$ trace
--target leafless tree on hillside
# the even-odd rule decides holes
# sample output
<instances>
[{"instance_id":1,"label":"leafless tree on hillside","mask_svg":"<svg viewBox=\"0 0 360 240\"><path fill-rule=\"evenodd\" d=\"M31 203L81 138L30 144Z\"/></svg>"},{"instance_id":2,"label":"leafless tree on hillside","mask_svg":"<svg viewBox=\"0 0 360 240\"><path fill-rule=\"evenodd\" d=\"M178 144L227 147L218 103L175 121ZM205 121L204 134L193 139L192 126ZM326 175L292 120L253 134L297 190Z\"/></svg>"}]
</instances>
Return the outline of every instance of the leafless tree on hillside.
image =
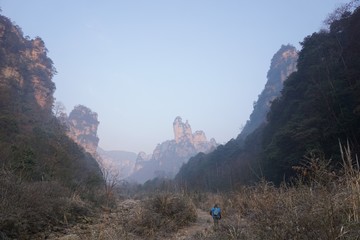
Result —
<instances>
[{"instance_id":1,"label":"leafless tree on hillside","mask_svg":"<svg viewBox=\"0 0 360 240\"><path fill-rule=\"evenodd\" d=\"M344 4L337 8L331 13L328 16L324 21L325 26L330 26L332 22L339 19L343 17L343 15L347 12L353 12L356 8L360 6L360 0L353 0L348 3Z\"/></svg>"}]
</instances>

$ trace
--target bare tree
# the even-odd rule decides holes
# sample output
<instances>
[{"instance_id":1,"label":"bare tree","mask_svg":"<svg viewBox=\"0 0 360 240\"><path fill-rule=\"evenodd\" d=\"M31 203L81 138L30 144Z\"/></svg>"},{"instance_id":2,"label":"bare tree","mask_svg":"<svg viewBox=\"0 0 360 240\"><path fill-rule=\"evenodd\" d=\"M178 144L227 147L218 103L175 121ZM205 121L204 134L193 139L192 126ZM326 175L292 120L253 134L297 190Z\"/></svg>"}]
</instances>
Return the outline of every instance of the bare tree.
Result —
<instances>
[{"instance_id":1,"label":"bare tree","mask_svg":"<svg viewBox=\"0 0 360 240\"><path fill-rule=\"evenodd\" d=\"M326 26L330 26L332 22L333 22L342 18L345 13L354 11L356 8L360 6L360 0L353 0L348 3L344 4L337 8L331 13L328 16L324 21L324 23Z\"/></svg>"},{"instance_id":2,"label":"bare tree","mask_svg":"<svg viewBox=\"0 0 360 240\"><path fill-rule=\"evenodd\" d=\"M61 102L60 101L56 101L54 106L53 109L54 116L58 118L59 117L63 116L65 114L66 116L66 109L65 105Z\"/></svg>"},{"instance_id":3,"label":"bare tree","mask_svg":"<svg viewBox=\"0 0 360 240\"><path fill-rule=\"evenodd\" d=\"M118 186L121 181L121 175L119 170L117 170L113 167L105 167L105 165L104 164L100 162L100 166L102 173L104 181L104 189L105 203L105 207L109 207L112 200L114 200L114 195L116 187Z\"/></svg>"}]
</instances>

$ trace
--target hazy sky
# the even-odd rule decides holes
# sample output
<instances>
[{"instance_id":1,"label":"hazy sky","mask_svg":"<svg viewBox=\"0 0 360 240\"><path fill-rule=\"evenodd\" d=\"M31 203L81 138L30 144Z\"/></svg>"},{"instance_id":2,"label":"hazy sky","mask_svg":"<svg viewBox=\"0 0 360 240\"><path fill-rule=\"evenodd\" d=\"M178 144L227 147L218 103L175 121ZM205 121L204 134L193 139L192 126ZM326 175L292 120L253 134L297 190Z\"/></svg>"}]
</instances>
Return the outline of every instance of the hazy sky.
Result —
<instances>
[{"instance_id":1,"label":"hazy sky","mask_svg":"<svg viewBox=\"0 0 360 240\"><path fill-rule=\"evenodd\" d=\"M173 138L172 124L176 116L181 116L184 121L188 119L193 131L202 129L208 138L214 138L220 143L224 143L238 135L242 126L246 123L252 110L252 105L264 87L271 58L281 45L289 43L300 49L299 43L308 35L319 30L328 14L346 0L261 0L255 1L233 0L32 0L0 0L1 12L22 28L24 35L32 38L39 36L43 39L58 72L53 80L57 89L55 93L56 100L62 102L69 113L75 105L82 104L98 113L100 146L106 150L124 150L136 152L143 151L151 153L157 144Z\"/></svg>"}]
</instances>

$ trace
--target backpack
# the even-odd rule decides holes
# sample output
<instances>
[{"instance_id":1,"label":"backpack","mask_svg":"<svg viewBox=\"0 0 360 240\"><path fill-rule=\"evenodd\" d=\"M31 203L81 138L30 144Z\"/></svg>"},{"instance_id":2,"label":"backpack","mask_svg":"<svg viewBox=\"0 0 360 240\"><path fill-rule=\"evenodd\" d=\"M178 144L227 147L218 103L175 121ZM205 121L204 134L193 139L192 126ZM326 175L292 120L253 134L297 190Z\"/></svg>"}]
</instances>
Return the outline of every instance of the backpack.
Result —
<instances>
[{"instance_id":1,"label":"backpack","mask_svg":"<svg viewBox=\"0 0 360 240\"><path fill-rule=\"evenodd\" d=\"M216 219L220 219L221 218L220 213L220 208L214 208L213 213L213 217L218 218Z\"/></svg>"}]
</instances>

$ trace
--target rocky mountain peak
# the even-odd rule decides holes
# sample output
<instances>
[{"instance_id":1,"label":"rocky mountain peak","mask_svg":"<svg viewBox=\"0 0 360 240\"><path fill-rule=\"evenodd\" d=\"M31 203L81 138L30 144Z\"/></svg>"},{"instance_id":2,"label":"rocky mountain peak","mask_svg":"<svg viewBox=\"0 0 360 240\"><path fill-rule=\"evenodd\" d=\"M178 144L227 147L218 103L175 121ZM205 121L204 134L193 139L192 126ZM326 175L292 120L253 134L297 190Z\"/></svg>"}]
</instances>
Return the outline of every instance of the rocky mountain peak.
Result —
<instances>
[{"instance_id":1,"label":"rocky mountain peak","mask_svg":"<svg viewBox=\"0 0 360 240\"><path fill-rule=\"evenodd\" d=\"M187 119L185 123L182 122L182 118L178 116L179 117L176 117L173 123L174 139L177 144L182 143L187 143L191 145L199 152L205 152L209 150L209 142L208 142L204 131L200 130L198 130L193 133L190 125Z\"/></svg>"},{"instance_id":2,"label":"rocky mountain peak","mask_svg":"<svg viewBox=\"0 0 360 240\"><path fill-rule=\"evenodd\" d=\"M205 131L198 130L193 133L190 125L188 121L184 123L181 117L177 116L173 123L174 139L165 141L157 145L152 154L150 159L148 159L145 153L139 153L135 165L134 172L130 178L140 182L144 182L155 177L173 177L179 170L182 164L187 162L187 160L200 152L209 152L213 150L218 146L214 138L208 141L204 132Z\"/></svg>"},{"instance_id":3,"label":"rocky mountain peak","mask_svg":"<svg viewBox=\"0 0 360 240\"><path fill-rule=\"evenodd\" d=\"M191 127L187 119L185 123L182 122L182 118L178 116L179 117L176 117L173 123L174 138L177 144L178 143L184 141L190 141L192 144L193 139Z\"/></svg>"}]
</instances>

